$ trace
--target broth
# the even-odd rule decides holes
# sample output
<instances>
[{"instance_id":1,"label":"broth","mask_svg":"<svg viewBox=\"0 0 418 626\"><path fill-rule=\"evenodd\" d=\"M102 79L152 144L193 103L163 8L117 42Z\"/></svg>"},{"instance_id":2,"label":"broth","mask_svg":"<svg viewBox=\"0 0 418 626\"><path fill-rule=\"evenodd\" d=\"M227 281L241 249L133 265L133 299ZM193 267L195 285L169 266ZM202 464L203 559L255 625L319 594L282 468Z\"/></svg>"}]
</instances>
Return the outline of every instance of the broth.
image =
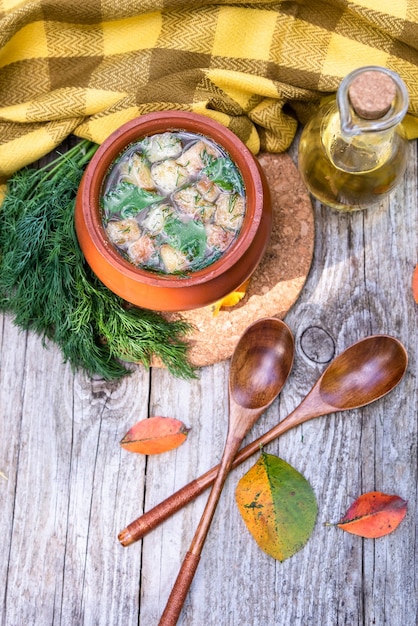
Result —
<instances>
[{"instance_id":1,"label":"broth","mask_svg":"<svg viewBox=\"0 0 418 626\"><path fill-rule=\"evenodd\" d=\"M113 164L104 182L101 198L102 219L109 239L123 257L138 267L164 274L187 274L208 266L221 257L236 239L242 226L246 206L245 189L240 171L225 150L207 137L186 131L171 131L148 136L130 145Z\"/></svg>"}]
</instances>

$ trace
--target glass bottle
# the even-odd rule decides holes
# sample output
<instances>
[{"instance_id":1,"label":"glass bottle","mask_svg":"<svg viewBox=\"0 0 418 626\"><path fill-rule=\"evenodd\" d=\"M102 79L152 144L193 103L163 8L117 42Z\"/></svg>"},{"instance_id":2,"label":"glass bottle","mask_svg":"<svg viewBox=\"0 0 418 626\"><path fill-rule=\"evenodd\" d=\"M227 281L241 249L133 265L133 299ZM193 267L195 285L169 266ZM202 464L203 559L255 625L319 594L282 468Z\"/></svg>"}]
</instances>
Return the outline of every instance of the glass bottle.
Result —
<instances>
[{"instance_id":1,"label":"glass bottle","mask_svg":"<svg viewBox=\"0 0 418 626\"><path fill-rule=\"evenodd\" d=\"M408 151L408 143L403 133L402 122L408 108L408 93L405 85L399 75L383 67L367 66L353 71L343 79L333 100L324 104L307 124L302 133L299 146L299 168L302 178L310 192L324 204L343 211L360 210L379 202L394 189L404 175Z\"/></svg>"}]
</instances>

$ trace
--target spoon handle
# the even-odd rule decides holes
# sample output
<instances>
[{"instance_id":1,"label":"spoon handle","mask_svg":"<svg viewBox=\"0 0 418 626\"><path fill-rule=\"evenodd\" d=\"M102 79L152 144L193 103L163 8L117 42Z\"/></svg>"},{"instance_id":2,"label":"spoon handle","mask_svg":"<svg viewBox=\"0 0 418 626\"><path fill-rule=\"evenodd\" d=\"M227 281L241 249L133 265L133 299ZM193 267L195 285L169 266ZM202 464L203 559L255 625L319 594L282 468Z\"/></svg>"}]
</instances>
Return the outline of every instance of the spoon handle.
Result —
<instances>
[{"instance_id":1,"label":"spoon handle","mask_svg":"<svg viewBox=\"0 0 418 626\"><path fill-rule=\"evenodd\" d=\"M142 538L161 523L205 491L215 480L220 467L220 463L179 490L132 522L118 534L118 539L123 546L128 546ZM297 425L310 418L325 413L319 413L315 415L310 411L305 412L301 417L301 404L291 414L270 430L260 437L240 450L234 459L231 469L235 468L268 443Z\"/></svg>"},{"instance_id":2,"label":"spoon handle","mask_svg":"<svg viewBox=\"0 0 418 626\"><path fill-rule=\"evenodd\" d=\"M164 611L160 621L159 626L175 626L177 622L200 559L200 555L207 537L218 502L225 482L231 467L232 462L242 441L242 437L237 437L233 432L229 432L221 462L218 471L203 512L186 556L183 561L175 583L169 597Z\"/></svg>"},{"instance_id":3,"label":"spoon handle","mask_svg":"<svg viewBox=\"0 0 418 626\"><path fill-rule=\"evenodd\" d=\"M176 625L182 609L184 601L194 576L200 560L200 555L188 551L185 557L181 568L171 592L165 608L159 623L159 626L174 626Z\"/></svg>"},{"instance_id":4,"label":"spoon handle","mask_svg":"<svg viewBox=\"0 0 418 626\"><path fill-rule=\"evenodd\" d=\"M210 470L200 477L192 481L139 517L132 522L118 534L118 539L123 546L127 546L141 539L155 528L161 523L206 490L212 482L217 472L219 465Z\"/></svg>"}]
</instances>

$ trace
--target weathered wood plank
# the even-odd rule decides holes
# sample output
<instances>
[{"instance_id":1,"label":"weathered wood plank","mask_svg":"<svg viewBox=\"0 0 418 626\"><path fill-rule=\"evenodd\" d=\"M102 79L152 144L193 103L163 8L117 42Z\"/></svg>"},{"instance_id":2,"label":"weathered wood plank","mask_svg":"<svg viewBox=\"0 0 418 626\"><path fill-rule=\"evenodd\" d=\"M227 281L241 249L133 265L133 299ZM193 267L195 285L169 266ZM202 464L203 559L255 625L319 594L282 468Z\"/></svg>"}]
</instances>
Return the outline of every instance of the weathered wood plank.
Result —
<instances>
[{"instance_id":1,"label":"weathered wood plank","mask_svg":"<svg viewBox=\"0 0 418 626\"><path fill-rule=\"evenodd\" d=\"M262 553L249 535L235 507L234 492L238 480L257 458L251 459L231 474L224 489L180 623L189 626L259 626L272 623L281 626L372 626L415 626L418 620L417 597L417 362L417 307L411 296L410 281L418 250L417 143L412 144L406 182L381 208L349 215L339 214L315 203L316 238L313 265L301 297L285 319L296 336L295 366L283 391L247 438L252 440L287 415L299 403L333 357L353 342L371 333L389 333L404 341L410 360L406 376L394 392L368 407L310 421L267 446L269 451L282 457L306 476L318 497L319 515L313 534L306 547L282 564ZM39 337L17 331L9 316L2 316L0 327L0 499L0 575L3 580L1 626L52 625L151 626L157 623L208 496L204 494L132 547L121 548L116 534L138 515L219 461L226 435L228 406L228 361L201 369L197 381L176 380L165 370L134 367L132 376L114 384L72 373L55 347L43 348ZM374 489L397 494L409 501L408 515L394 533L378 540L362 540L325 523L338 521L356 496ZM118 445L123 435L137 420L157 414L176 416L192 428L186 442L174 451L147 458L128 453Z\"/></svg>"},{"instance_id":2,"label":"weathered wood plank","mask_svg":"<svg viewBox=\"0 0 418 626\"><path fill-rule=\"evenodd\" d=\"M302 551L281 565L262 554L248 535L234 504L234 489L238 478L254 461L249 461L232 475L226 487L180 622L184 624L324 624L415 624L417 619L416 592L413 575L416 559L417 414L416 399L416 310L410 294L410 276L416 257L417 216L413 190L416 179L416 154L413 150L406 184L390 200L373 211L341 215L315 205L317 229L314 264L301 298L286 318L296 337L297 352L294 371L282 395L253 431L254 438L287 414L299 402L323 370L330 358L358 339L373 333L389 333L404 341L410 356L409 372L396 391L369 407L323 418L307 424L270 445L269 449L294 465L312 483L321 509L313 536ZM144 572L149 572L155 564L153 546L158 545L158 565L142 583L141 624L157 623L204 504L179 513L144 541ZM376 541L363 541L324 523L337 521L360 493L375 489L398 494L409 501L409 515L397 533ZM158 467L147 475L147 494L158 493L157 502L177 488L178 471L188 480L197 474L190 465L196 452L183 447L182 458L187 455L186 468L176 459L171 471L172 483L161 488ZM160 386L168 397L167 411L190 406L189 398L175 394L165 373L153 374L153 387ZM204 380L190 385L201 409L211 403L214 393L205 373ZM200 461L207 456L207 449L215 450L218 460L222 446L220 434L209 442L203 434L198 444L191 438L187 445L198 446ZM222 402L215 419L225 425L226 397L222 392ZM198 415L191 415L200 429L209 427ZM227 367L217 373L227 385ZM155 502L151 494L148 507Z\"/></svg>"},{"instance_id":3,"label":"weathered wood plank","mask_svg":"<svg viewBox=\"0 0 418 626\"><path fill-rule=\"evenodd\" d=\"M138 584L141 561L141 553L123 551L115 537L127 518L136 515L143 501L145 459L120 449L119 442L130 425L147 415L150 376L139 367L130 378L118 383L90 380L81 374L73 375L69 367L62 364L61 354L53 347L43 350L40 339L29 333L17 335L8 318L4 318L2 341L1 395L2 399L2 469L9 479L1 481L2 496L1 535L6 544L1 552L3 580L7 580L2 617L3 624L126 624L135 622L139 604ZM9 348L9 340L15 341L13 350Z\"/></svg>"}]
</instances>

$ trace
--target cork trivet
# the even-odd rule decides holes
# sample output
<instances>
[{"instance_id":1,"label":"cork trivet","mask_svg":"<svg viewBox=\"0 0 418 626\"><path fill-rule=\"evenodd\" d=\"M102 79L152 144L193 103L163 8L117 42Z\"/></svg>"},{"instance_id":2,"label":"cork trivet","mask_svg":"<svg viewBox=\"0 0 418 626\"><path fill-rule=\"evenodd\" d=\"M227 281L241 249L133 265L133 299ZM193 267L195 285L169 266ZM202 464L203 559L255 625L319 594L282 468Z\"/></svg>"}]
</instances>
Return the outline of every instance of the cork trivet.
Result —
<instances>
[{"instance_id":1,"label":"cork trivet","mask_svg":"<svg viewBox=\"0 0 418 626\"><path fill-rule=\"evenodd\" d=\"M217 315L213 315L213 308L209 306L185 312L182 316L192 324L195 330L188 336L190 362L197 367L214 364L231 357L240 336L251 323L263 317L272 316L283 319L300 294L306 280L312 261L314 238L314 224L312 204L293 161L287 154L261 154L258 158L266 176L271 191L273 214L273 226L271 239L263 259L251 279L244 299L233 307L221 309ZM179 316L171 313L163 313L168 320ZM154 361L153 366L160 366L160 362Z\"/></svg>"}]
</instances>

